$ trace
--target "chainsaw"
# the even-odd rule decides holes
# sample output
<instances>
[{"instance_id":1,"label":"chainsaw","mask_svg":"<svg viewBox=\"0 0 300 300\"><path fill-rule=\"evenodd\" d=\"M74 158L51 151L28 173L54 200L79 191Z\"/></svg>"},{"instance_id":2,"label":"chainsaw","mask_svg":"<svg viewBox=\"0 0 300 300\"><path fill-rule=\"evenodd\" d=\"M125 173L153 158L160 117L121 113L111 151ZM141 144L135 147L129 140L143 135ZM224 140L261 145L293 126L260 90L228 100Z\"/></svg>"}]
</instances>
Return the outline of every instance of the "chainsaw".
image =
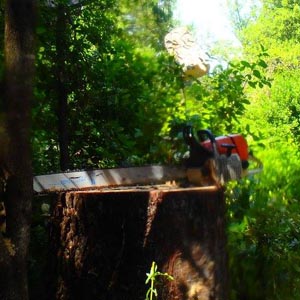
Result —
<instances>
[{"instance_id":1,"label":"chainsaw","mask_svg":"<svg viewBox=\"0 0 300 300\"><path fill-rule=\"evenodd\" d=\"M252 159L249 153L247 143L244 137L238 134L216 137L208 130L199 130L195 138L192 126L185 126L183 130L183 137L185 142L189 147L189 156L181 166L172 166L150 165L148 166L102 169L73 171L35 176L33 182L35 193L68 191L73 190L84 190L104 188L115 188L129 186L138 186L141 188L148 185L164 184L166 182L185 182L197 186L220 186L231 180L237 180L248 174L254 174L261 171L261 163L257 160L259 168L255 170L248 170L249 162Z\"/></svg>"},{"instance_id":2,"label":"chainsaw","mask_svg":"<svg viewBox=\"0 0 300 300\"><path fill-rule=\"evenodd\" d=\"M197 137L195 137L192 126L188 125L183 128L183 137L185 142L189 147L189 156L185 162L188 181L193 184L203 186L215 184L216 185L222 185L231 180L237 180L247 175L257 173L262 170L262 163L250 153L246 139L241 134L231 134L224 136L215 137L210 130L197 130ZM254 162L258 165L257 169L249 170L250 161Z\"/></svg>"}]
</instances>

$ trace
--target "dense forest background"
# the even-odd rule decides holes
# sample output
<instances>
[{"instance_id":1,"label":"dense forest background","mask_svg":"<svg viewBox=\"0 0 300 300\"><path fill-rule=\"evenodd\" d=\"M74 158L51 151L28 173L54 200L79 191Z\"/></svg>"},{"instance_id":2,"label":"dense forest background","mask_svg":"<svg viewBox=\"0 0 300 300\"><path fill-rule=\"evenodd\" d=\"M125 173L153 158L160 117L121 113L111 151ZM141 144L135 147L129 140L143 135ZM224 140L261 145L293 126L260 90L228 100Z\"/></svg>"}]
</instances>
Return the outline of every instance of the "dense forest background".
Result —
<instances>
[{"instance_id":1,"label":"dense forest background","mask_svg":"<svg viewBox=\"0 0 300 300\"><path fill-rule=\"evenodd\" d=\"M238 50L220 41L208 49L211 55L218 58L221 63L213 68L209 74L197 80L183 80L180 68L166 52L163 42L165 34L179 24L172 16L175 0L137 0L57 1L39 2L36 53L36 68L32 109L32 132L33 168L35 175L62 170L137 165L155 163L180 163L180 159L186 150L180 132L181 125L189 122L197 128L210 128L216 135L238 132L246 136L251 149L264 165L264 170L261 174L246 178L227 187L228 217L228 242L231 280L230 299L300 299L300 249L299 202L300 92L300 30L300 0L269 0L253 1L252 11L243 12L243 1L235 0L227 1L233 25L242 45ZM41 233L37 227L32 236L38 243ZM1 52L0 71L3 74L3 52ZM2 21L0 35L5 31ZM1 21L4 12L1 4ZM33 265L41 262L32 260Z\"/></svg>"}]
</instances>

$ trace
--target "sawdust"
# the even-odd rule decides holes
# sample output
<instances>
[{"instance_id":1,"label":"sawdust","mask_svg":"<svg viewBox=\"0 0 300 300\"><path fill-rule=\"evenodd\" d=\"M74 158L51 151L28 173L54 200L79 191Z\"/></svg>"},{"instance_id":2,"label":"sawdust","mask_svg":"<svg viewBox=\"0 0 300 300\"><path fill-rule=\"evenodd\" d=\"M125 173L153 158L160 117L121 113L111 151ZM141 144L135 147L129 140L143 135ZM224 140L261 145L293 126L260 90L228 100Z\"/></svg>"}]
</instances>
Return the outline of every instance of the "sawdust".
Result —
<instances>
[{"instance_id":1,"label":"sawdust","mask_svg":"<svg viewBox=\"0 0 300 300\"><path fill-rule=\"evenodd\" d=\"M163 192L161 191L155 191L155 190L149 192L149 202L147 212L147 216L146 227L144 237L143 246L145 247L147 243L148 237L152 227L153 221L156 215L159 204L162 202L163 198Z\"/></svg>"}]
</instances>

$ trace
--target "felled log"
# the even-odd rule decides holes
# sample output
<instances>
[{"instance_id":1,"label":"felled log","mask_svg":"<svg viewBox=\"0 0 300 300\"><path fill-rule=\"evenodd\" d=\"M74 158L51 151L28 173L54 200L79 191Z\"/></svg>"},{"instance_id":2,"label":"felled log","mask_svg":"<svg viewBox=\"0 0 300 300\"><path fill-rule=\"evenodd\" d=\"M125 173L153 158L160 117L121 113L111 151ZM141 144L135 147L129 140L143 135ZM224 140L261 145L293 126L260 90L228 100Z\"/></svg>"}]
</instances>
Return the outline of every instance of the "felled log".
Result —
<instances>
[{"instance_id":1,"label":"felled log","mask_svg":"<svg viewBox=\"0 0 300 300\"><path fill-rule=\"evenodd\" d=\"M166 300L215 299L222 300L227 299L227 265L225 225L225 206L223 190L214 187L196 188L172 188L155 186L148 187L66 192L59 194L51 220L51 256L49 261L57 275L51 283L55 288L49 299L70 300L84 299L135 300L144 300L147 288L145 284L146 274L150 269L153 260L157 263L159 271L166 272L174 277L173 281L165 280L158 285L158 299Z\"/></svg>"},{"instance_id":2,"label":"felled log","mask_svg":"<svg viewBox=\"0 0 300 300\"><path fill-rule=\"evenodd\" d=\"M165 46L170 55L173 55L177 63L181 64L184 75L188 78L192 77L194 78L198 78L208 73L209 69L209 64L207 59L207 55L202 51L194 38L191 32L185 27L177 27L170 31L165 37Z\"/></svg>"}]
</instances>

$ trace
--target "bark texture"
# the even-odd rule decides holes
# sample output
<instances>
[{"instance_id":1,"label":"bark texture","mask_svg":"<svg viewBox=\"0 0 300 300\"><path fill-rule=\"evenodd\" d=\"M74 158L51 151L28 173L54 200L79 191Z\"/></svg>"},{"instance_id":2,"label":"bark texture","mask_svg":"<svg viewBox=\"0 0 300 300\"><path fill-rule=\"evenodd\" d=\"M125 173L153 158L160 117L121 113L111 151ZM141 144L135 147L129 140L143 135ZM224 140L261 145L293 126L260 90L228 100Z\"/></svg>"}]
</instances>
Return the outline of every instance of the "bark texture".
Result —
<instances>
[{"instance_id":1,"label":"bark texture","mask_svg":"<svg viewBox=\"0 0 300 300\"><path fill-rule=\"evenodd\" d=\"M0 299L13 300L28 299L27 277L28 249L30 232L31 204L33 194L32 185L31 151L30 146L30 122L32 91L32 85L34 69L34 38L35 16L35 3L31 0L7 0L5 4L5 67L4 97L1 102L1 126L0 131L1 147L6 149L1 151L0 166L2 170L1 174L5 189L1 195L5 204L6 212L6 233L0 233Z\"/></svg>"},{"instance_id":2,"label":"bark texture","mask_svg":"<svg viewBox=\"0 0 300 300\"><path fill-rule=\"evenodd\" d=\"M150 271L152 261L157 262L159 271L166 272L175 277L173 281L166 281L158 287L159 294L158 299L169 300L212 299L227 300L227 265L225 225L225 207L223 191L215 189L188 189L164 190L157 189L102 192L72 192L61 194L55 208L51 223L52 267L51 273L57 275L52 278L52 294L49 294L49 299L74 299L144 300L147 287L145 286L146 272Z\"/></svg>"}]
</instances>

